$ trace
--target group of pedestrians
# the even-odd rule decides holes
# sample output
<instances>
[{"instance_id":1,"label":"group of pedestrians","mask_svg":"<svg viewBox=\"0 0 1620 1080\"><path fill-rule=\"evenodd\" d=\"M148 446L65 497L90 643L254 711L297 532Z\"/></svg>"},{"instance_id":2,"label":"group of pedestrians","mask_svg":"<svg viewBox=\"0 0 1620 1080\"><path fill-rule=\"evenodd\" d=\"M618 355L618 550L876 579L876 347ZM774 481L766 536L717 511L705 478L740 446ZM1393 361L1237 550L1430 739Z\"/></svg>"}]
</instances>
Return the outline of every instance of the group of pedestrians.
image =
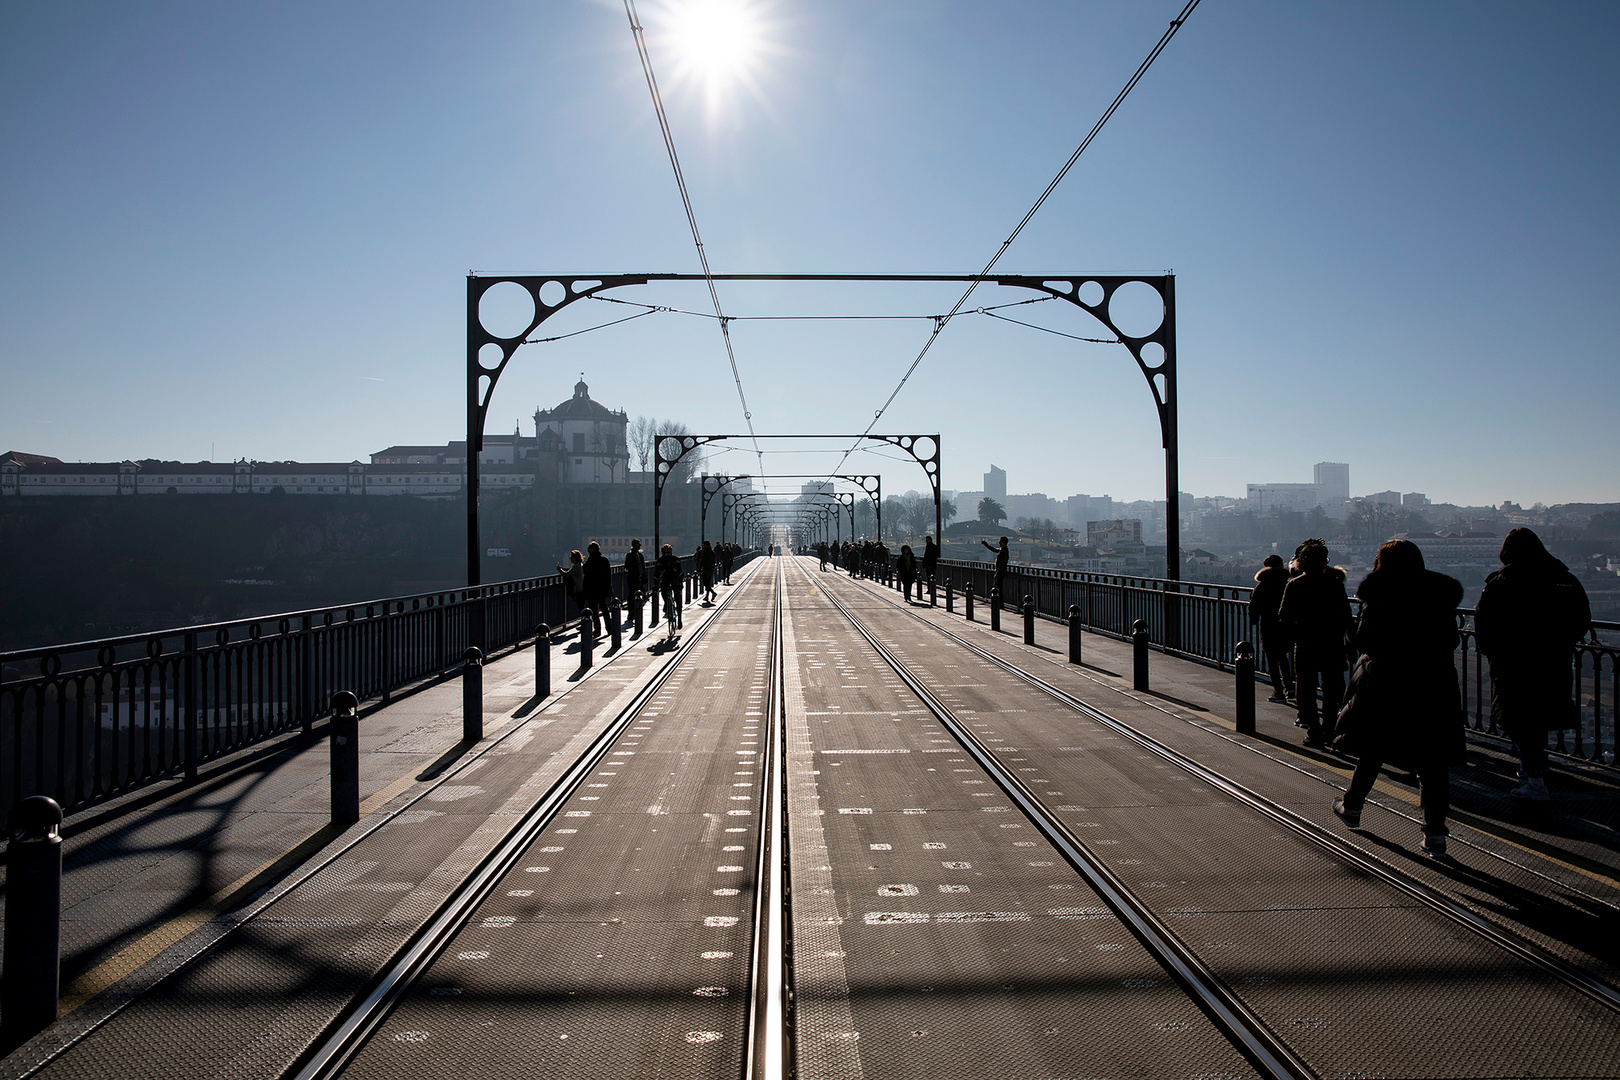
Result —
<instances>
[{"instance_id":1,"label":"group of pedestrians","mask_svg":"<svg viewBox=\"0 0 1620 1080\"><path fill-rule=\"evenodd\" d=\"M568 567L557 565L567 595L574 603L577 611L590 610L593 633L599 637L603 634L604 620L617 603L612 584L613 565L602 552L599 543L592 541L583 555L578 549L570 551ZM694 551L694 562L702 590L702 604L711 605L717 600L716 583L731 585L730 576L743 549L735 543L715 544L706 540ZM675 601L686 572L681 560L669 544L664 544L653 567L651 585L658 590L666 605ZM625 557L625 592L630 596L648 591L649 579L647 559L639 539L634 539Z\"/></svg>"},{"instance_id":2,"label":"group of pedestrians","mask_svg":"<svg viewBox=\"0 0 1620 1080\"><path fill-rule=\"evenodd\" d=\"M1339 752L1358 760L1348 788L1332 809L1347 826L1359 829L1364 802L1384 764L1393 762L1416 773L1420 786L1425 854L1445 856L1450 767L1463 761L1466 731L1454 653L1460 642L1459 608L1464 588L1455 578L1426 569L1421 549L1409 540L1394 539L1379 547L1372 572L1356 588L1360 614L1353 615L1344 570L1330 565L1330 551L1321 539L1301 543L1287 566L1278 555L1266 558L1250 597L1250 621L1258 627L1276 702L1292 701L1308 747ZM1492 722L1511 739L1520 764L1519 783L1509 794L1519 800L1546 802L1547 732L1577 726L1580 716L1573 695L1572 649L1591 628L1590 604L1580 581L1526 528L1515 528L1506 537L1498 555L1502 567L1488 576L1473 617L1476 645L1490 663Z\"/></svg>"},{"instance_id":3,"label":"group of pedestrians","mask_svg":"<svg viewBox=\"0 0 1620 1080\"><path fill-rule=\"evenodd\" d=\"M907 602L911 601L912 588L916 588L918 602L922 599L924 586L934 586L940 558L940 546L931 534L924 537L924 551L919 558L909 544L901 545L899 555L891 562L891 550L879 540L868 540L857 543L850 541L839 543L818 542L814 548L820 570L824 572L831 566L834 571L843 568L853 577L862 577L880 581L891 586L897 578L901 583Z\"/></svg>"}]
</instances>

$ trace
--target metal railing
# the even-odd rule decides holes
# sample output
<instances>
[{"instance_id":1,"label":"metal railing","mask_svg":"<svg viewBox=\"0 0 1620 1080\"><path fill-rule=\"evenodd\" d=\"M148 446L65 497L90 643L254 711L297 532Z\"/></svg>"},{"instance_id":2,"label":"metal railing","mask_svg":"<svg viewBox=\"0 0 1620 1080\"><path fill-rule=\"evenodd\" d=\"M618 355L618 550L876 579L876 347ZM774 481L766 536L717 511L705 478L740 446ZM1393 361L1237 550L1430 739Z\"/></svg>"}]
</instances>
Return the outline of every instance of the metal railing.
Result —
<instances>
[{"instance_id":1,"label":"metal railing","mask_svg":"<svg viewBox=\"0 0 1620 1080\"><path fill-rule=\"evenodd\" d=\"M1146 623L1150 642L1159 650L1230 670L1238 642L1247 641L1254 648L1256 677L1268 682L1268 662L1257 629L1249 624L1248 587L1012 565L1006 576L1005 606L1016 609L1028 594L1040 616L1066 621L1071 606L1078 606L1082 625L1091 632L1128 640L1138 619ZM1572 651L1576 699L1580 707L1580 727L1549 733L1551 750L1594 763L1613 765L1616 761L1617 704L1620 689L1620 623L1595 621L1593 627L1610 641L1584 641ZM1489 664L1476 648L1472 608L1460 608L1457 613L1461 639L1457 667L1466 721L1474 732L1503 736L1491 718ZM948 576L958 592L971 582L979 599L987 603L994 576L991 564L941 559L941 576ZM1176 641L1166 640L1168 626L1177 626Z\"/></svg>"},{"instance_id":2,"label":"metal railing","mask_svg":"<svg viewBox=\"0 0 1620 1080\"><path fill-rule=\"evenodd\" d=\"M459 671L467 648L476 645L487 655L532 641L539 623L562 633L579 619L579 606L567 598L560 574L490 584L0 654L0 806L11 806L32 794L50 795L68 813L180 774L194 779L199 765L327 716L334 691L351 690L362 700L387 700L400 690ZM627 600L623 564L613 567L614 595ZM691 575L693 557L681 559Z\"/></svg>"}]
</instances>

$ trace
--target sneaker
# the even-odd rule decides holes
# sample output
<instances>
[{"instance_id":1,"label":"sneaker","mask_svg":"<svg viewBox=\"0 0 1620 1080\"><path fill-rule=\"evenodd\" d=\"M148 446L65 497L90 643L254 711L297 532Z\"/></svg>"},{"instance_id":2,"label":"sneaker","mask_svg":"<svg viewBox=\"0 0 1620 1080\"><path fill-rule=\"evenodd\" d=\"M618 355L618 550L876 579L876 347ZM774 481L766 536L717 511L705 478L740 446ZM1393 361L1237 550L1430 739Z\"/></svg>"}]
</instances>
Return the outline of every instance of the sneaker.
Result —
<instances>
[{"instance_id":1,"label":"sneaker","mask_svg":"<svg viewBox=\"0 0 1620 1080\"><path fill-rule=\"evenodd\" d=\"M1545 802L1550 800L1550 793L1543 777L1533 777L1527 779L1523 784L1512 789L1509 793L1512 798L1528 800L1535 802Z\"/></svg>"},{"instance_id":2,"label":"sneaker","mask_svg":"<svg viewBox=\"0 0 1620 1080\"><path fill-rule=\"evenodd\" d=\"M1333 811L1347 827L1358 830L1361 826L1361 809L1353 811L1347 808L1345 801L1342 797L1335 800L1332 806Z\"/></svg>"},{"instance_id":3,"label":"sneaker","mask_svg":"<svg viewBox=\"0 0 1620 1080\"><path fill-rule=\"evenodd\" d=\"M1442 834L1425 834L1421 847L1423 853L1434 858L1447 858L1447 836Z\"/></svg>"}]
</instances>

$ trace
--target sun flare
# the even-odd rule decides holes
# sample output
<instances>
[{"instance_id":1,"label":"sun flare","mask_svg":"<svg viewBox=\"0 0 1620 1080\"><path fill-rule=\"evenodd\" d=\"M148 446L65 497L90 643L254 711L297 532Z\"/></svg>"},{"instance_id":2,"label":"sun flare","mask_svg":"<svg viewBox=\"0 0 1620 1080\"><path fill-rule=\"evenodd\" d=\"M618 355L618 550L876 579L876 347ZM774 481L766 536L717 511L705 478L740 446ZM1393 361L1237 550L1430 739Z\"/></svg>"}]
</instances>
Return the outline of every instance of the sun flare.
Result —
<instances>
[{"instance_id":1,"label":"sun flare","mask_svg":"<svg viewBox=\"0 0 1620 1080\"><path fill-rule=\"evenodd\" d=\"M755 4L745 0L685 0L670 5L666 13L667 25L681 75L707 84L711 91L735 80L747 80L751 69L761 58L763 42L761 22Z\"/></svg>"}]
</instances>

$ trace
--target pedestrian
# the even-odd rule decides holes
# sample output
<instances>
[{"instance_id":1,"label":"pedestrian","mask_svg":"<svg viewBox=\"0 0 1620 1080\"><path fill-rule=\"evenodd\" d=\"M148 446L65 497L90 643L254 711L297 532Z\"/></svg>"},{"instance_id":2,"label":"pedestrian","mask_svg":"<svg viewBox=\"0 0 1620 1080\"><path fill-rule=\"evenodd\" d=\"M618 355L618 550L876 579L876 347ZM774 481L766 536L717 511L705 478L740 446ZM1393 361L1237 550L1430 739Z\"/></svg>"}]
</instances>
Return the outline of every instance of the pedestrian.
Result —
<instances>
[{"instance_id":1,"label":"pedestrian","mask_svg":"<svg viewBox=\"0 0 1620 1080\"><path fill-rule=\"evenodd\" d=\"M1280 555L1272 554L1265 558L1261 569L1255 576L1256 585L1251 593L1248 612L1251 627L1258 627L1260 643L1264 652L1273 690L1269 700L1280 704L1294 697L1291 659L1288 654L1288 640L1278 613L1289 575Z\"/></svg>"},{"instance_id":2,"label":"pedestrian","mask_svg":"<svg viewBox=\"0 0 1620 1080\"><path fill-rule=\"evenodd\" d=\"M999 606L1005 599L1004 586L1010 557L1009 538L1002 535L999 540L999 547L991 546L988 541L980 540L983 546L995 553L992 589L992 602Z\"/></svg>"},{"instance_id":3,"label":"pedestrian","mask_svg":"<svg viewBox=\"0 0 1620 1080\"><path fill-rule=\"evenodd\" d=\"M587 555L583 567L585 602L593 612L593 631L600 637L605 619L609 618L613 598L612 585L612 567L610 562L603 554L598 543L593 541L588 544Z\"/></svg>"},{"instance_id":4,"label":"pedestrian","mask_svg":"<svg viewBox=\"0 0 1620 1080\"><path fill-rule=\"evenodd\" d=\"M938 565L940 557L940 546L931 535L926 535L925 540L924 551L921 561L922 578L931 589L935 586Z\"/></svg>"},{"instance_id":5,"label":"pedestrian","mask_svg":"<svg viewBox=\"0 0 1620 1080\"><path fill-rule=\"evenodd\" d=\"M734 547L730 544L723 543L719 546L718 553L720 565L720 571L726 585L731 585L730 579L734 561Z\"/></svg>"},{"instance_id":6,"label":"pedestrian","mask_svg":"<svg viewBox=\"0 0 1620 1080\"><path fill-rule=\"evenodd\" d=\"M917 579L918 563L911 546L902 544L895 569L902 585L904 596L907 603L911 603L911 591ZM922 599L920 588L918 599Z\"/></svg>"},{"instance_id":7,"label":"pedestrian","mask_svg":"<svg viewBox=\"0 0 1620 1080\"><path fill-rule=\"evenodd\" d=\"M716 555L710 541L704 540L697 554L697 567L704 596L705 602L712 606L716 598L715 585Z\"/></svg>"},{"instance_id":8,"label":"pedestrian","mask_svg":"<svg viewBox=\"0 0 1620 1080\"><path fill-rule=\"evenodd\" d=\"M1464 592L1458 580L1425 568L1421 549L1409 540L1395 539L1379 547L1373 570L1356 590L1362 605L1354 637L1361 653L1351 691L1338 720L1336 746L1360 758L1344 796L1333 803L1333 810L1350 828L1360 828L1362 809L1384 763L1391 762L1416 772L1419 779L1424 838L1421 851L1436 858L1446 856L1450 765L1463 759L1465 741L1460 693L1454 653L1460 639L1455 614Z\"/></svg>"},{"instance_id":9,"label":"pedestrian","mask_svg":"<svg viewBox=\"0 0 1620 1080\"><path fill-rule=\"evenodd\" d=\"M1305 746L1322 749L1332 737L1331 730L1343 696L1347 651L1346 634L1352 630L1352 615L1344 583L1346 575L1343 569L1329 565L1329 549L1321 539L1308 539L1296 549L1294 561L1300 572L1287 582L1279 610L1279 618L1292 644L1299 724L1306 729ZM1322 697L1321 712L1318 711L1317 688L1320 683Z\"/></svg>"},{"instance_id":10,"label":"pedestrian","mask_svg":"<svg viewBox=\"0 0 1620 1080\"><path fill-rule=\"evenodd\" d=\"M639 592L644 594L646 587L646 559L640 539L633 539L625 559L626 591L628 596L633 596Z\"/></svg>"},{"instance_id":11,"label":"pedestrian","mask_svg":"<svg viewBox=\"0 0 1620 1080\"><path fill-rule=\"evenodd\" d=\"M816 547L819 565L818 568L820 572L825 572L827 566L828 556L828 544L824 541L819 541Z\"/></svg>"},{"instance_id":12,"label":"pedestrian","mask_svg":"<svg viewBox=\"0 0 1620 1080\"><path fill-rule=\"evenodd\" d=\"M586 607L585 592L585 583L582 553L576 549L569 553L570 564L568 570L558 563L557 572L562 575L565 594L575 602L576 612Z\"/></svg>"},{"instance_id":13,"label":"pedestrian","mask_svg":"<svg viewBox=\"0 0 1620 1080\"><path fill-rule=\"evenodd\" d=\"M1573 648L1591 629L1590 602L1582 585L1561 561L1550 554L1533 530L1521 527L1509 531L1499 551L1500 569L1489 574L1475 608L1476 645L1490 663L1492 723L1512 739L1520 764L1520 785L1509 791L1512 797L1539 802L1548 801L1546 733L1579 726L1580 707L1573 697Z\"/></svg>"}]
</instances>

